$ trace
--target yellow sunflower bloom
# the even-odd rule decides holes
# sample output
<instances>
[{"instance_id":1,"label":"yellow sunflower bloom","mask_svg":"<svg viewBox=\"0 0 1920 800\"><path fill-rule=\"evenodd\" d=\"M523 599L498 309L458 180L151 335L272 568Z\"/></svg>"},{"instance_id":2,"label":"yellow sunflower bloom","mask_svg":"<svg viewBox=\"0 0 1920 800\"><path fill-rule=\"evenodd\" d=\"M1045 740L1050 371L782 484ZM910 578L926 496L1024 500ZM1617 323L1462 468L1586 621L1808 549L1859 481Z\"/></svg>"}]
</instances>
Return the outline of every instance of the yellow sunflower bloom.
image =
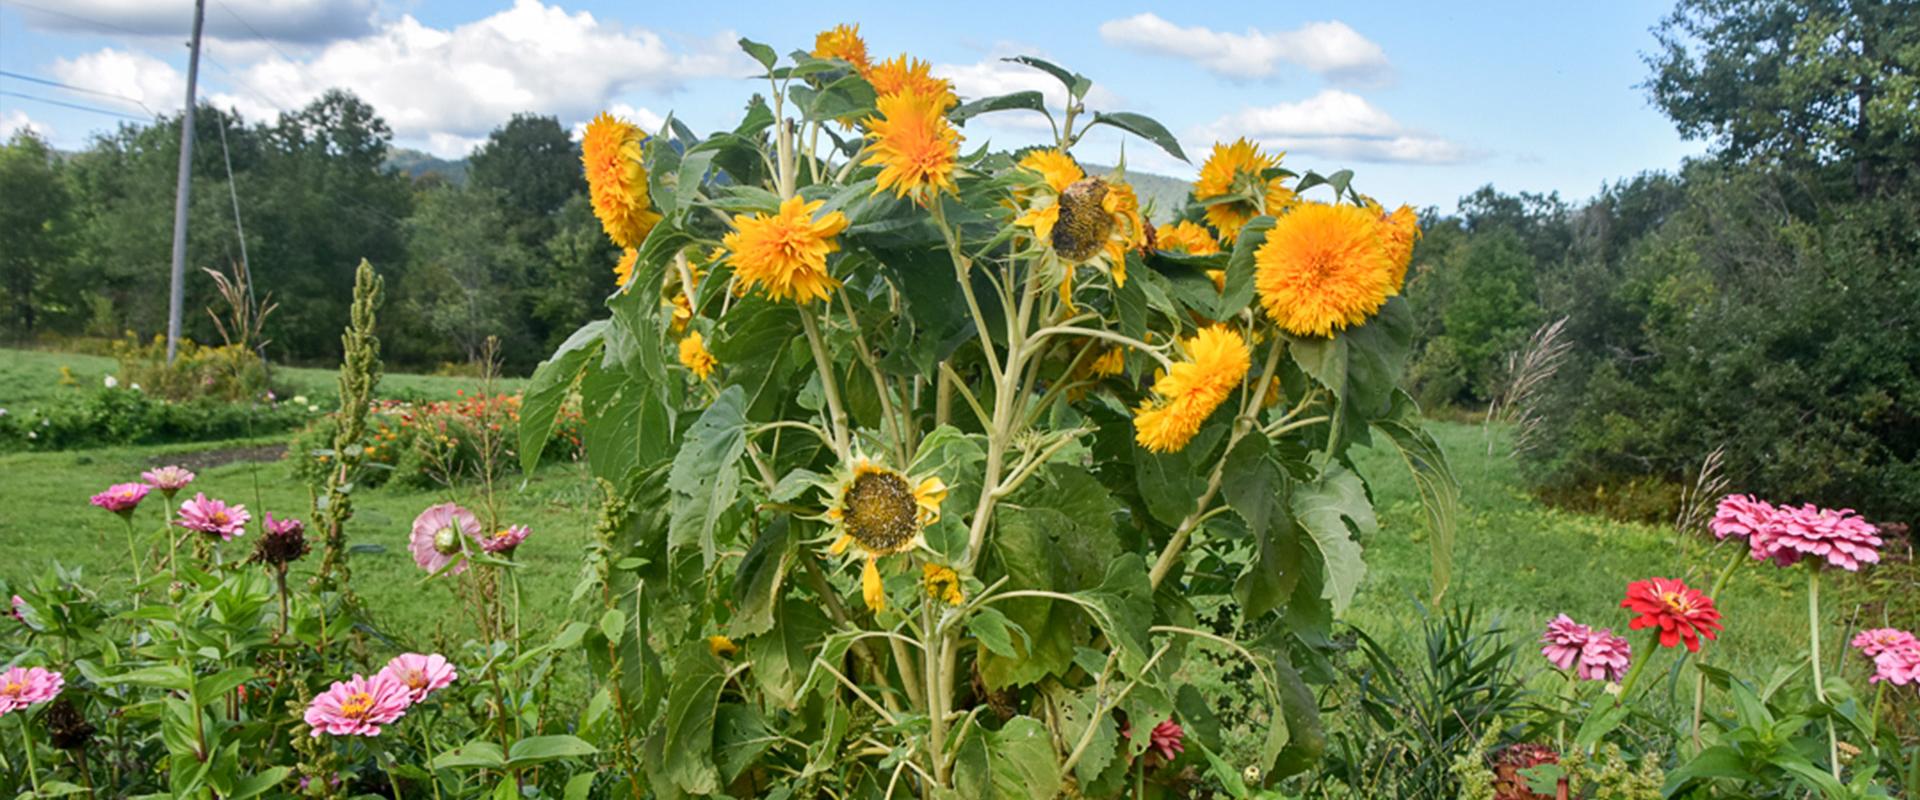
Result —
<instances>
[{"instance_id":1,"label":"yellow sunflower bloom","mask_svg":"<svg viewBox=\"0 0 1920 800\"><path fill-rule=\"evenodd\" d=\"M1261 175L1265 170L1278 166L1281 156L1263 154L1256 145L1243 138L1229 144L1215 144L1209 157L1204 163L1193 187L1194 200L1201 202L1231 194L1243 187L1262 181ZM1242 200L1207 205L1205 213L1208 223L1219 232L1221 241L1229 243L1235 240L1240 229L1261 211L1253 203Z\"/></svg>"},{"instance_id":2,"label":"yellow sunflower bloom","mask_svg":"<svg viewBox=\"0 0 1920 800\"><path fill-rule=\"evenodd\" d=\"M1196 256L1214 255L1221 252L1221 247L1207 228L1190 221L1182 220L1172 225L1160 228L1155 231L1155 245L1158 250Z\"/></svg>"},{"instance_id":3,"label":"yellow sunflower bloom","mask_svg":"<svg viewBox=\"0 0 1920 800\"><path fill-rule=\"evenodd\" d=\"M1422 236L1417 215L1410 207L1403 204L1391 213L1381 213L1381 220L1385 227L1383 233L1384 245L1392 272L1390 276L1390 294L1397 294L1403 286L1415 244Z\"/></svg>"},{"instance_id":4,"label":"yellow sunflower bloom","mask_svg":"<svg viewBox=\"0 0 1920 800\"><path fill-rule=\"evenodd\" d=\"M729 638L723 635L714 635L707 638L710 651L716 658L728 658L734 655L738 649L737 645Z\"/></svg>"},{"instance_id":5,"label":"yellow sunflower bloom","mask_svg":"<svg viewBox=\"0 0 1920 800\"><path fill-rule=\"evenodd\" d=\"M932 76L930 63L902 55L875 65L864 74L878 97L897 94L916 94L937 99L937 108L943 112L959 104L950 81Z\"/></svg>"},{"instance_id":6,"label":"yellow sunflower bloom","mask_svg":"<svg viewBox=\"0 0 1920 800\"><path fill-rule=\"evenodd\" d=\"M865 124L874 143L872 153L864 164L884 166L876 180L875 195L891 187L899 198L910 194L923 203L930 192L957 192L952 180L961 137L944 116L943 99L938 95L905 92L881 95L876 103L879 116L867 118Z\"/></svg>"},{"instance_id":7,"label":"yellow sunflower bloom","mask_svg":"<svg viewBox=\"0 0 1920 800\"><path fill-rule=\"evenodd\" d=\"M795 299L802 302L827 299L831 290L840 285L827 271L826 256L840 249L837 237L850 223L839 210L814 218L826 201L818 200L809 203L795 196L783 202L778 212L772 215L756 212L733 217L735 230L725 235L722 241L743 291L763 286L769 298L776 300Z\"/></svg>"},{"instance_id":8,"label":"yellow sunflower bloom","mask_svg":"<svg viewBox=\"0 0 1920 800\"><path fill-rule=\"evenodd\" d=\"M938 477L926 477L916 481L907 476L860 456L837 484L829 488L828 507L823 518L831 524L830 535L837 534L829 550L837 556L853 548L865 557L862 576L863 596L868 606L877 612L885 609L885 594L877 562L881 557L910 551L920 543L924 528L937 522L948 489Z\"/></svg>"},{"instance_id":9,"label":"yellow sunflower bloom","mask_svg":"<svg viewBox=\"0 0 1920 800\"><path fill-rule=\"evenodd\" d=\"M1062 193L1069 186L1085 177L1084 171L1070 156L1056 149L1046 149L1031 151L1018 162L1017 167L1040 175L1054 194Z\"/></svg>"},{"instance_id":10,"label":"yellow sunflower bloom","mask_svg":"<svg viewBox=\"0 0 1920 800\"><path fill-rule=\"evenodd\" d=\"M1125 350L1119 346L1112 346L1090 361L1083 361L1074 369L1068 379L1075 384L1066 391L1071 401L1077 402L1088 394L1091 388L1090 383L1123 374L1125 365Z\"/></svg>"},{"instance_id":11,"label":"yellow sunflower bloom","mask_svg":"<svg viewBox=\"0 0 1920 800\"><path fill-rule=\"evenodd\" d=\"M624 249L621 257L612 270L616 278L616 283L622 293L627 289L637 262L638 250L630 247Z\"/></svg>"},{"instance_id":12,"label":"yellow sunflower bloom","mask_svg":"<svg viewBox=\"0 0 1920 800\"><path fill-rule=\"evenodd\" d=\"M693 313L690 300L685 292L677 293L669 300L663 301L663 304L671 309L671 320L672 330L676 333L683 332L692 319Z\"/></svg>"},{"instance_id":13,"label":"yellow sunflower bloom","mask_svg":"<svg viewBox=\"0 0 1920 800\"><path fill-rule=\"evenodd\" d=\"M960 579L955 570L933 563L924 563L923 568L923 581L928 597L937 601L941 601L956 607L964 604L965 598Z\"/></svg>"},{"instance_id":14,"label":"yellow sunflower bloom","mask_svg":"<svg viewBox=\"0 0 1920 800\"><path fill-rule=\"evenodd\" d=\"M582 139L582 158L594 212L611 240L622 248L637 248L662 217L650 207L648 179L642 160L642 145L647 136L631 123L602 112L587 125Z\"/></svg>"},{"instance_id":15,"label":"yellow sunflower bloom","mask_svg":"<svg viewBox=\"0 0 1920 800\"><path fill-rule=\"evenodd\" d=\"M1142 402L1135 412L1136 443L1159 454L1183 449L1217 407L1228 398L1250 368L1251 354L1246 342L1238 332L1220 324L1200 330L1195 336L1181 341L1188 357L1159 374L1152 388L1154 396Z\"/></svg>"},{"instance_id":16,"label":"yellow sunflower bloom","mask_svg":"<svg viewBox=\"0 0 1920 800\"><path fill-rule=\"evenodd\" d=\"M690 370L702 381L708 380L717 363L715 357L707 350L702 335L697 331L688 333L679 343L678 350L679 363Z\"/></svg>"},{"instance_id":17,"label":"yellow sunflower bloom","mask_svg":"<svg viewBox=\"0 0 1920 800\"><path fill-rule=\"evenodd\" d=\"M1356 206L1305 203L1279 218L1255 254L1257 293L1267 314L1280 328L1299 336L1329 336L1336 330L1363 323L1369 315L1379 310L1393 290L1393 271L1378 215Z\"/></svg>"},{"instance_id":18,"label":"yellow sunflower bloom","mask_svg":"<svg viewBox=\"0 0 1920 800\"><path fill-rule=\"evenodd\" d=\"M866 44L859 34L859 24L842 24L817 34L814 48L811 55L816 58L836 58L847 62L864 75L870 68Z\"/></svg>"}]
</instances>

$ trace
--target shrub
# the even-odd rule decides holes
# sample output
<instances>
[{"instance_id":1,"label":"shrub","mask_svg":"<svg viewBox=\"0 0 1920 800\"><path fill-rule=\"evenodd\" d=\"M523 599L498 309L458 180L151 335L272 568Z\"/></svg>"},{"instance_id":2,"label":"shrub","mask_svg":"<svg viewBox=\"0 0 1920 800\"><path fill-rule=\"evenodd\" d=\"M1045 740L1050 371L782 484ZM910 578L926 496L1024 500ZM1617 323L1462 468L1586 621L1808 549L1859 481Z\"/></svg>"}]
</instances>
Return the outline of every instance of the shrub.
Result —
<instances>
[{"instance_id":1,"label":"shrub","mask_svg":"<svg viewBox=\"0 0 1920 800\"><path fill-rule=\"evenodd\" d=\"M205 398L233 402L258 400L269 393L266 369L258 354L240 345L202 346L182 337L178 344L175 361L167 362L165 338L159 335L143 344L129 331L124 338L113 343L113 354L120 364L119 380L142 386L144 390L167 399L181 401Z\"/></svg>"},{"instance_id":2,"label":"shrub","mask_svg":"<svg viewBox=\"0 0 1920 800\"><path fill-rule=\"evenodd\" d=\"M37 409L8 409L0 418L0 451L54 451L94 447L203 441L269 435L298 427L313 416L304 404L267 402L237 403L208 399L178 402L157 398L123 383L120 387L95 389L80 395L67 396Z\"/></svg>"},{"instance_id":3,"label":"shrub","mask_svg":"<svg viewBox=\"0 0 1920 800\"><path fill-rule=\"evenodd\" d=\"M392 480L413 488L432 488L466 478L480 477L490 463L495 478L516 467L520 399L519 395L465 396L451 401L380 400L371 405L363 451L363 465L369 468L358 482L375 487ZM314 419L291 439L288 464L294 477L311 486L318 486L334 461L333 444L338 427L334 413ZM563 460L573 460L581 454L581 419L576 405L561 409L545 451ZM497 450L490 457L486 451L490 445Z\"/></svg>"}]
</instances>

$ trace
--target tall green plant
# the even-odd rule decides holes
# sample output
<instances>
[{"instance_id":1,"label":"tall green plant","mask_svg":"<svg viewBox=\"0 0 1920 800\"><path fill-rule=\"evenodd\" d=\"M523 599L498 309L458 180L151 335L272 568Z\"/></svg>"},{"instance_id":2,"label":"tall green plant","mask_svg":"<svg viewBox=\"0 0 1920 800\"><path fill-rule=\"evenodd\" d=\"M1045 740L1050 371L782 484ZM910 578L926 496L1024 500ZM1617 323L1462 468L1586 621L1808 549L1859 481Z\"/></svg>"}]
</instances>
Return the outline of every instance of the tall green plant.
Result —
<instances>
[{"instance_id":1,"label":"tall green plant","mask_svg":"<svg viewBox=\"0 0 1920 800\"><path fill-rule=\"evenodd\" d=\"M367 418L374 391L382 375L379 339L375 336L376 316L384 282L364 259L356 269L350 325L342 335L343 359L338 380L340 404L332 452L334 465L321 492L315 496L313 516L324 538L323 557L312 584L317 588L344 588L350 583L345 524L352 516L351 493L363 462Z\"/></svg>"}]
</instances>

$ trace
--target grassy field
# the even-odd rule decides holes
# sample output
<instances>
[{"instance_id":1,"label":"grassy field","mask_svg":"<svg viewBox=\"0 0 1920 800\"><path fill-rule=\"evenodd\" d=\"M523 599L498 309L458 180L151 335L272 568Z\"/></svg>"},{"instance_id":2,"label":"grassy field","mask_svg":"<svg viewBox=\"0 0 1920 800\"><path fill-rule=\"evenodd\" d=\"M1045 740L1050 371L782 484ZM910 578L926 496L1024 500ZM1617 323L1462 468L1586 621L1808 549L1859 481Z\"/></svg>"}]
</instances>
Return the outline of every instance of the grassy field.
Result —
<instances>
[{"instance_id":1,"label":"grassy field","mask_svg":"<svg viewBox=\"0 0 1920 800\"><path fill-rule=\"evenodd\" d=\"M91 390L102 385L103 377L118 372L115 360L109 357L62 352L0 348L0 408L22 411L53 400L76 389L60 384L62 366L70 371L78 387ZM380 382L379 393L382 397L435 400L452 398L456 390L474 391L478 381L468 378L405 374L389 374ZM318 404L331 405L337 395L336 370L277 366L272 369L272 382L286 391L286 396L304 395ZM498 382L501 391L514 392L525 382L521 379L504 379Z\"/></svg>"}]
</instances>

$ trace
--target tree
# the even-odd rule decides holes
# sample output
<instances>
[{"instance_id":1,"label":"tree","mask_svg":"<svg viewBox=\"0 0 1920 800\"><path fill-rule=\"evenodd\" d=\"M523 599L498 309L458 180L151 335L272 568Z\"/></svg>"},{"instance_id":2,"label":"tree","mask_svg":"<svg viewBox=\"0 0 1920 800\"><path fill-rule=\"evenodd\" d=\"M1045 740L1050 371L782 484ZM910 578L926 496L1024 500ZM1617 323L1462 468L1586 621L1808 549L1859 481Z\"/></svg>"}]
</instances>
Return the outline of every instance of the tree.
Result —
<instances>
[{"instance_id":1,"label":"tree","mask_svg":"<svg viewBox=\"0 0 1920 800\"><path fill-rule=\"evenodd\" d=\"M71 256L71 223L72 201L55 156L47 144L30 130L22 130L0 149L0 196L7 200L0 204L0 270L6 274L0 288L12 310L10 322L23 337L35 335L41 303L47 302L42 288Z\"/></svg>"},{"instance_id":2,"label":"tree","mask_svg":"<svg viewBox=\"0 0 1920 800\"><path fill-rule=\"evenodd\" d=\"M487 337L499 335L509 354L532 353L535 343L527 341L526 322L518 309L524 289L527 256L509 234L504 215L490 191L443 186L423 193L406 225L408 256L407 282L403 285L407 307L416 313L415 324L425 328L438 344L453 344L453 349L415 343L408 346L417 358L447 360L449 355L470 362L479 358Z\"/></svg>"},{"instance_id":3,"label":"tree","mask_svg":"<svg viewBox=\"0 0 1920 800\"><path fill-rule=\"evenodd\" d=\"M1654 32L1661 49L1644 58L1654 73L1644 86L1687 138L1714 140L1723 155L1736 160L1761 159L1795 165L1837 165L1850 172L1854 190L1868 195L1909 176L1920 147L1920 16L1911 0L1683 0Z\"/></svg>"},{"instance_id":4,"label":"tree","mask_svg":"<svg viewBox=\"0 0 1920 800\"><path fill-rule=\"evenodd\" d=\"M586 191L578 147L556 118L523 112L514 115L510 121L491 132L485 144L474 151L468 163L469 182L476 188L496 191L504 208L518 218L543 219L556 213L569 198Z\"/></svg>"}]
</instances>

